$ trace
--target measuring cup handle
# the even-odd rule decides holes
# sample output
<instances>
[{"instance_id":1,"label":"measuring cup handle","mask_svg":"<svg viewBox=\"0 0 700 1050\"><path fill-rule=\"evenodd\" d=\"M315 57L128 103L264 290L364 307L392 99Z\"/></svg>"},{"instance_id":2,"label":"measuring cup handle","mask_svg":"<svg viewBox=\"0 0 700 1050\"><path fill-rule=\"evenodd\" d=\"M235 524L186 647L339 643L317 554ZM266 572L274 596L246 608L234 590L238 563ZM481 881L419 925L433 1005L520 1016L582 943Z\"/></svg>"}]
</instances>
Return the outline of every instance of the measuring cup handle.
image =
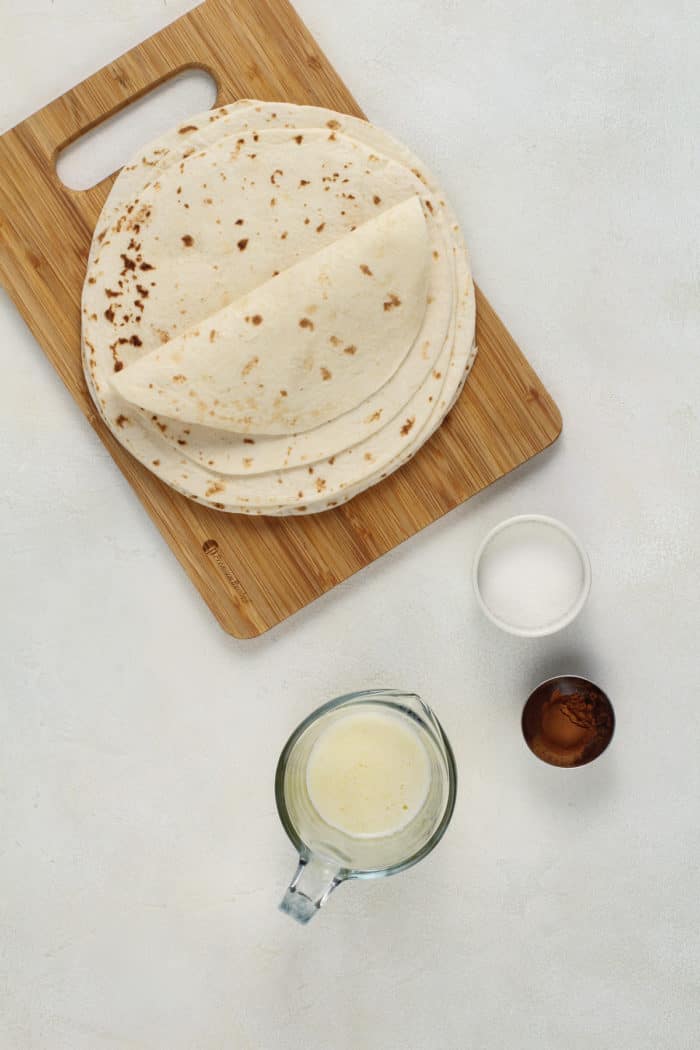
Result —
<instances>
[{"instance_id":1,"label":"measuring cup handle","mask_svg":"<svg viewBox=\"0 0 700 1050\"><path fill-rule=\"evenodd\" d=\"M295 874L279 906L281 910L302 924L306 924L325 903L332 892L342 880L338 866L311 853L308 857L300 856L299 863Z\"/></svg>"}]
</instances>

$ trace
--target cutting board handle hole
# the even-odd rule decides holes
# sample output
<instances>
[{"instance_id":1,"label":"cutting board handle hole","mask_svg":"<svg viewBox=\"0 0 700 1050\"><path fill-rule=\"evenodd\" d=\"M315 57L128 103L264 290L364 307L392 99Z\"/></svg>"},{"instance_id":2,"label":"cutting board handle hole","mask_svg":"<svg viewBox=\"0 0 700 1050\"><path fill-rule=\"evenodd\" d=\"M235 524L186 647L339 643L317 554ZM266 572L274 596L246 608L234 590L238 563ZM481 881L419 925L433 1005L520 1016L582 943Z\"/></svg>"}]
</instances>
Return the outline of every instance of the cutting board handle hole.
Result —
<instances>
[{"instance_id":1,"label":"cutting board handle hole","mask_svg":"<svg viewBox=\"0 0 700 1050\"><path fill-rule=\"evenodd\" d=\"M63 184L71 190L88 190L118 170L144 145L192 115L211 108L216 102L218 87L212 75L203 68L186 70L171 77L73 141L60 152L56 160L56 171Z\"/></svg>"}]
</instances>

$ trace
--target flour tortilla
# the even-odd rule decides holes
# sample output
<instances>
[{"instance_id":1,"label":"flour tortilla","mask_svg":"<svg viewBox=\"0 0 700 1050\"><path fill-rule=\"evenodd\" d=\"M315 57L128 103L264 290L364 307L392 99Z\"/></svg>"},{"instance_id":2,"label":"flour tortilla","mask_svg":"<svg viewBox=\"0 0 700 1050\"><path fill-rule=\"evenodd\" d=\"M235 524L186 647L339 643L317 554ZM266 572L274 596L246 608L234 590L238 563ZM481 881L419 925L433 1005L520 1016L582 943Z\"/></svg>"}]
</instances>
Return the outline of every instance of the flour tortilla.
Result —
<instances>
[{"instance_id":1,"label":"flour tortilla","mask_svg":"<svg viewBox=\"0 0 700 1050\"><path fill-rule=\"evenodd\" d=\"M214 144L211 154L192 154L184 144L165 169L132 200L127 198L114 208L118 179L105 208L112 222L99 225L90 260L84 294L84 341L88 373L108 377L115 367L124 368L272 276L278 268L285 268L399 202L411 197L421 185L412 173L380 157L340 135L329 143L329 131L309 128L298 145L294 131L281 129L231 136ZM387 401L341 424L318 445L310 435L303 454L307 460L330 455L377 428L377 419L392 416L428 370L442 343L451 309L451 285L440 257L441 241L431 217L429 233L436 279L431 289L432 309L426 317L427 331L420 346L421 358ZM255 458L253 470L262 471L283 465L287 446L279 443ZM262 217L244 199L256 182L271 187ZM115 421L125 415L124 406L105 389L100 392L104 413ZM150 174L153 162L146 156L143 169ZM267 214L268 202L274 200L271 220ZM295 168L288 162L291 143ZM238 439L239 455L247 452ZM238 250L237 243L245 241L245 251ZM188 436L178 433L176 440L185 441Z\"/></svg>"},{"instance_id":2,"label":"flour tortilla","mask_svg":"<svg viewBox=\"0 0 700 1050\"><path fill-rule=\"evenodd\" d=\"M201 252L197 241L186 250L180 241L192 227L190 210L184 210L183 175L200 187L208 180L207 160L182 143L166 157L161 146L144 156L139 172L147 180L156 166L159 174L139 190L137 210L125 211L131 200L114 201L121 175L105 207L109 220L101 222L90 263L84 309L94 315L94 323L86 324L86 336L97 352L92 369L106 374L113 367L104 349L114 344L114 325L119 325L117 356L126 365L182 329L185 317L197 316L201 306L195 290L205 286L208 300L224 301L234 290L250 286L250 274L236 269L236 252L231 253L231 242L218 245L219 252ZM448 330L455 297L448 232L443 216L426 201L431 271L429 293L430 305L418 340L389 384L382 387L367 402L328 425L295 436L291 443L284 438L258 437L253 449L245 436L164 420L149 420L187 458L225 474L259 473L327 458L372 433L394 418L419 384L429 376ZM345 230L379 213L395 199L419 195L424 187L414 174L350 144L337 134L332 148L327 137L334 132L308 129L300 147L295 131L271 131L234 132L215 144L222 157L236 156L235 174L241 187L231 196L235 178L229 169L226 184L219 181L207 213L229 214L239 202L270 142L274 147L294 141L294 157L303 158L306 187L313 187L314 181L334 187L324 198L323 237ZM137 225L142 257L155 262L158 273L179 258L189 282L173 275L177 309L173 310L173 296L148 299L142 323L122 333L121 297L114 297L112 326L101 315L104 274L120 267ZM275 217L284 229L311 236L312 249L319 236L317 227L308 222L309 189L302 196L275 192ZM261 180L266 184L272 176L281 184L278 166L286 162L287 153L278 151L269 160ZM162 204L171 177L170 189L182 203L174 215L162 214ZM123 421L125 406L104 393L105 413ZM275 260L256 252L254 259L261 279L268 275ZM294 255L298 246L291 233L280 247ZM360 167L359 180L350 178L358 163L371 164L370 176ZM185 303L177 285L195 291ZM134 285L132 272L121 274L122 283ZM140 214L150 211L148 227L140 222ZM251 230L245 224L236 227L235 236ZM127 303L141 301L136 294L125 297ZM130 344L134 335L139 342L138 350ZM133 180L132 165L123 171Z\"/></svg>"},{"instance_id":3,"label":"flour tortilla","mask_svg":"<svg viewBox=\"0 0 700 1050\"><path fill-rule=\"evenodd\" d=\"M412 347L390 381L353 409L327 424L302 433L296 433L292 445L286 436L258 436L253 444L250 438L225 431L170 421L166 435L187 459L210 468L223 475L252 475L313 463L329 458L367 438L395 419L415 392L429 381L445 342L452 344L454 332L452 267L448 255L451 251L444 235L438 236L436 229L430 239L435 248L430 254L430 277L428 295L432 309L426 312L423 325Z\"/></svg>"},{"instance_id":4,"label":"flour tortilla","mask_svg":"<svg viewBox=\"0 0 700 1050\"><path fill-rule=\"evenodd\" d=\"M114 376L111 384L126 400L169 418L241 434L293 434L329 422L363 402L391 378L415 341L425 313L428 279L428 245L425 220L418 197L411 197L280 273L178 337L157 348Z\"/></svg>"},{"instance_id":5,"label":"flour tortilla","mask_svg":"<svg viewBox=\"0 0 700 1050\"><path fill-rule=\"evenodd\" d=\"M311 128L300 136L284 128L224 137L205 151L190 154L164 170L135 197L124 199L109 228L100 224L88 265L83 304L88 311L89 338L98 346L123 338L115 353L125 366L251 291L270 278L416 193L416 176L344 135L329 141L327 131ZM134 334L140 343L129 343Z\"/></svg>"},{"instance_id":6,"label":"flour tortilla","mask_svg":"<svg viewBox=\"0 0 700 1050\"><path fill-rule=\"evenodd\" d=\"M250 478L234 479L231 485L210 479L202 496L202 474L191 476L193 465L164 447L165 441L157 432L139 430L139 420L122 421L118 436L143 461L148 454L161 453L151 469L164 475L169 482L194 498L201 498L217 507L249 513L270 513L309 512L335 505L379 479L410 456L439 423L459 392L473 357L473 293L464 246L457 226L430 178L408 152L383 133L356 119L307 107L275 106L271 104L240 104L207 116L210 125L216 122L230 130L238 122L240 131L249 130L253 119L261 129L275 120L274 111L279 109L287 124L293 116L297 127L318 124L322 118L335 130L349 131L365 139L374 149L381 143L394 161L409 165L403 171L424 184L429 211L449 221L455 272L459 294L453 319L454 353L450 336L447 369L434 369L444 377L442 381L435 379L436 393L428 396L433 405L425 426L413 426L406 437L404 423L400 429L404 441L396 441L396 426L384 427L380 464L375 471L363 465L374 461L374 453L367 447L368 456L361 455L362 469L347 467L354 454L356 465L363 450L357 445L338 456L325 473L333 475L331 483L322 475L313 483L316 494L302 506L298 499L274 504L269 497L273 483L286 492L294 472L286 471L262 479L266 498L262 500L249 486ZM173 166L189 147L174 147L174 137L170 135L170 145L155 145L153 153L138 173L143 187L149 180L143 177L156 165ZM100 407L107 417L105 399L97 388L100 379L88 369L88 378ZM106 221L114 214L109 208L119 197L119 179L105 209ZM86 364L97 355L85 339ZM90 258L99 262L100 242L96 241ZM124 178L133 178L134 171L125 171ZM102 222L97 231L106 239ZM393 441L396 449L388 448ZM185 143L190 133L183 135Z\"/></svg>"}]
</instances>

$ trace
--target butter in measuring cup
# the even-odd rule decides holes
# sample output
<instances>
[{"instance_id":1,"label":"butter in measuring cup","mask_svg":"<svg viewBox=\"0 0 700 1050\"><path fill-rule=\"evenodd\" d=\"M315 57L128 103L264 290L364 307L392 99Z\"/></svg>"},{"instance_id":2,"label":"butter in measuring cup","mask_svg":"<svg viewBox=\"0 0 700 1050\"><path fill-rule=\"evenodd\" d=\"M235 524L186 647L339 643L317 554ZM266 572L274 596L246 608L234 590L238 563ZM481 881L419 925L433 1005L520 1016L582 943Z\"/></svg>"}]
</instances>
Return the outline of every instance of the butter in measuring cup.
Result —
<instances>
[{"instance_id":1,"label":"butter in measuring cup","mask_svg":"<svg viewBox=\"0 0 700 1050\"><path fill-rule=\"evenodd\" d=\"M408 825L420 811L428 797L431 775L430 757L418 733L408 719L389 710L362 707L349 711L328 726L315 741L309 756L306 777L309 800L323 821L350 836L366 838L395 834Z\"/></svg>"},{"instance_id":2,"label":"butter in measuring cup","mask_svg":"<svg viewBox=\"0 0 700 1050\"><path fill-rule=\"evenodd\" d=\"M310 714L288 739L277 766L275 792L279 817L300 858L297 871L282 901L280 909L302 923L308 922L340 883L346 880L376 878L396 874L421 860L436 846L451 820L456 794L456 768L450 745L433 711L418 695L394 690L371 690L336 698Z\"/></svg>"}]
</instances>

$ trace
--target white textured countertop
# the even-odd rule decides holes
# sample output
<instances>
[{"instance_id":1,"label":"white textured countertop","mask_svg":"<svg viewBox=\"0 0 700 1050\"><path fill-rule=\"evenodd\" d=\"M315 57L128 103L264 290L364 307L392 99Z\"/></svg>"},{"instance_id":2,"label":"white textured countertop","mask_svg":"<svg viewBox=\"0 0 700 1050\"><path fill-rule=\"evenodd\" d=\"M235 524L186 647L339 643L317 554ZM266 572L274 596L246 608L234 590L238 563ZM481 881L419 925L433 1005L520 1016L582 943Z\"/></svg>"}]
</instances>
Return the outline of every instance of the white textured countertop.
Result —
<instances>
[{"instance_id":1,"label":"white textured countertop","mask_svg":"<svg viewBox=\"0 0 700 1050\"><path fill-rule=\"evenodd\" d=\"M691 155L699 26L690 2L459 2L455 0L356 0L351 4L298 0L301 14L371 117L413 146L444 181L466 229L477 278L561 406L566 430L556 447L263 638L240 644L220 631L11 306L0 297L0 592L2 596L0 731L0 1047L4 1050L584 1050L688 1050L697 1046L700 1005L700 704L698 700L699 330L697 165ZM312 707L339 692L381 685L415 688L434 706L454 746L460 775L458 806L446 838L427 861L391 880L343 885L308 929L299 928L275 909L295 862L275 812L272 788L275 760L289 732ZM0 0L0 129L7 128L193 4L163 0ZM570 523L591 552L594 580L590 603L577 624L552 640L530 641L503 636L482 619L470 590L469 565L479 538L500 518L527 510L553 514ZM521 741L519 711L532 685L556 671L583 672L606 688L615 704L618 731L609 752L588 768L562 772L537 762Z\"/></svg>"}]
</instances>

